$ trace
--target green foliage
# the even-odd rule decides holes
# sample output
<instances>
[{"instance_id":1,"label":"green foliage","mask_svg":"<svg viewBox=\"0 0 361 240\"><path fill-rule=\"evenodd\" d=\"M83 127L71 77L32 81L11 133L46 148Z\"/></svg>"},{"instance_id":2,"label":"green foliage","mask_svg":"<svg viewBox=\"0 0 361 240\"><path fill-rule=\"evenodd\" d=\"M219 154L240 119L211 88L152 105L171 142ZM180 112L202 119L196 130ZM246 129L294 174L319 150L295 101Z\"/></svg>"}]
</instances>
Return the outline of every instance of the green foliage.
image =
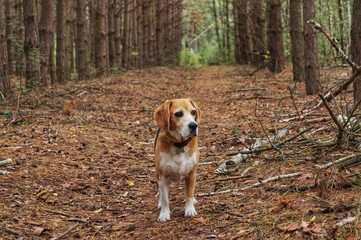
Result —
<instances>
[{"instance_id":1,"label":"green foliage","mask_svg":"<svg viewBox=\"0 0 361 240\"><path fill-rule=\"evenodd\" d=\"M195 68L199 68L203 66L202 65L200 62L200 58L201 58L199 54L194 52L187 48L183 48L181 52L180 59L180 64L183 66Z\"/></svg>"}]
</instances>

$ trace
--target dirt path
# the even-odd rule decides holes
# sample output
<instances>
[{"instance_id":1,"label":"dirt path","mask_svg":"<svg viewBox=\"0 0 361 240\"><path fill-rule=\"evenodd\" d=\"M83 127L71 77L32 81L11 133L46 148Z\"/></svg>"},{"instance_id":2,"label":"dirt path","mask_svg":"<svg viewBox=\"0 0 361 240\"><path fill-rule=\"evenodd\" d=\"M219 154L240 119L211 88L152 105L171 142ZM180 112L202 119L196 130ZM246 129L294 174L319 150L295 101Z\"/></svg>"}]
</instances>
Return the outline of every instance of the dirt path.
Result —
<instances>
[{"instance_id":1,"label":"dirt path","mask_svg":"<svg viewBox=\"0 0 361 240\"><path fill-rule=\"evenodd\" d=\"M359 220L335 233L331 233L335 224L348 216L358 216L360 190L357 186L351 189L333 188L320 198L320 188L303 192L290 192L283 193L267 191L262 187L235 194L225 194L198 198L197 209L199 216L193 219L183 218L183 188L181 184L174 184L171 191L172 220L165 223L156 222L158 212L153 157L153 147L155 128L152 115L155 108L167 98L192 97L202 109L202 118L200 140L202 162L219 162L226 157L227 150L240 150L253 143L252 137L264 136L266 131L285 126L276 120L283 114L294 111L288 88L291 81L290 71L274 76L265 71L249 76L246 69L218 66L200 70L187 70L179 68L153 68L145 70L135 70L103 79L98 79L72 84L43 93L26 97L20 101L20 114L14 115L16 103L11 107L3 106L2 128L0 134L0 159L12 158L13 163L0 168L11 173L0 177L0 239L52 239L64 235L63 239L237 239L298 239L326 238L335 234L339 237L358 237ZM261 164L242 179L231 179L227 176L215 175L216 163L199 166L196 193L204 193L244 187L267 177L301 171L301 177L278 181L272 185L302 185L312 183L316 174L314 167L315 162L321 163L337 157L336 153L325 150L318 152L309 148L296 155L287 155L290 149L285 150L286 159L278 151L266 152L253 158L232 175L237 176L257 159ZM304 96L302 87L297 85L293 91L299 105L313 98Z\"/></svg>"}]
</instances>

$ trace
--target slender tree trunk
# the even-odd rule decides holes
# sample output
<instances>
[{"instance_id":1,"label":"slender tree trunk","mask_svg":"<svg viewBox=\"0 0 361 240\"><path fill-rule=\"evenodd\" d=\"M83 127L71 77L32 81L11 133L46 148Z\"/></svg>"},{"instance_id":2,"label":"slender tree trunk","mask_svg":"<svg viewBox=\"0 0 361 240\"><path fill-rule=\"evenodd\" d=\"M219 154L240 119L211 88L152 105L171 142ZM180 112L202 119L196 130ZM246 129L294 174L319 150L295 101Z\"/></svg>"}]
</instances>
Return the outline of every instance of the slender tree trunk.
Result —
<instances>
[{"instance_id":1,"label":"slender tree trunk","mask_svg":"<svg viewBox=\"0 0 361 240\"><path fill-rule=\"evenodd\" d=\"M360 66L361 64L361 1L359 0L355 0L353 6L352 18L351 31L351 56L353 61ZM357 104L361 99L361 77L359 76L356 80L353 85L354 104Z\"/></svg>"},{"instance_id":2,"label":"slender tree trunk","mask_svg":"<svg viewBox=\"0 0 361 240\"><path fill-rule=\"evenodd\" d=\"M282 38L281 15L281 4L280 0L269 0L269 24L268 43L271 61L269 65L269 68L271 72L277 73L281 72L284 68L283 44Z\"/></svg>"},{"instance_id":3,"label":"slender tree trunk","mask_svg":"<svg viewBox=\"0 0 361 240\"><path fill-rule=\"evenodd\" d=\"M40 27L39 31L41 46L41 83L40 83L43 87L50 83L49 79L49 67L51 59L50 57L50 53L53 37L53 23L55 15L55 4L54 0L42 0L41 3L42 7L42 11L40 21Z\"/></svg>"},{"instance_id":4,"label":"slender tree trunk","mask_svg":"<svg viewBox=\"0 0 361 240\"><path fill-rule=\"evenodd\" d=\"M231 51L230 36L230 17L229 10L230 6L229 0L226 0L225 3L225 11L226 33L226 45L227 55L227 59L229 59Z\"/></svg>"},{"instance_id":5,"label":"slender tree trunk","mask_svg":"<svg viewBox=\"0 0 361 240\"><path fill-rule=\"evenodd\" d=\"M110 68L115 68L116 64L116 59L115 40L115 4L116 6L115 0L109 0L108 9L108 37L109 57L109 64Z\"/></svg>"},{"instance_id":6,"label":"slender tree trunk","mask_svg":"<svg viewBox=\"0 0 361 240\"><path fill-rule=\"evenodd\" d=\"M78 77L79 80L84 79L88 79L90 76L90 72L89 67L90 63L89 58L90 58L89 45L89 40L88 42L89 37L87 20L86 11L87 5L86 0L76 0L76 10L77 14L76 19L77 32L76 45L76 62Z\"/></svg>"},{"instance_id":7,"label":"slender tree trunk","mask_svg":"<svg viewBox=\"0 0 361 240\"><path fill-rule=\"evenodd\" d=\"M164 51L165 47L164 42L164 23L165 7L163 2L165 2L162 0L156 0L156 54L157 52L156 60L156 64L161 65L164 63Z\"/></svg>"},{"instance_id":8,"label":"slender tree trunk","mask_svg":"<svg viewBox=\"0 0 361 240\"><path fill-rule=\"evenodd\" d=\"M252 43L250 35L250 31L249 26L250 26L249 17L249 0L234 0L234 6L235 18L237 18L235 27L236 45L236 51L237 53L236 62L241 65L250 63L252 59Z\"/></svg>"},{"instance_id":9,"label":"slender tree trunk","mask_svg":"<svg viewBox=\"0 0 361 240\"><path fill-rule=\"evenodd\" d=\"M314 0L303 0L304 25L305 57L305 73L306 93L309 95L317 93L321 90L320 78L320 74L318 62L317 49L316 34L314 29L311 24L307 24L307 20L308 21L315 18L315 9Z\"/></svg>"},{"instance_id":10,"label":"slender tree trunk","mask_svg":"<svg viewBox=\"0 0 361 240\"><path fill-rule=\"evenodd\" d=\"M98 75L100 75L106 72L107 70L107 29L106 25L107 7L107 0L98 0L97 3L97 7L96 28L96 63L95 61Z\"/></svg>"},{"instance_id":11,"label":"slender tree trunk","mask_svg":"<svg viewBox=\"0 0 361 240\"><path fill-rule=\"evenodd\" d=\"M38 24L37 20L38 18L36 6L36 0L28 0L23 2L24 14L25 37L24 46L24 50L26 58L26 86L31 89L32 88L36 88L40 86L39 77L40 79L40 62L39 43L38 28Z\"/></svg>"},{"instance_id":12,"label":"slender tree trunk","mask_svg":"<svg viewBox=\"0 0 361 240\"><path fill-rule=\"evenodd\" d=\"M16 69L16 75L20 77L23 77L25 72L26 65L25 60L25 55L23 51L24 41L24 29L23 8L23 0L16 0L15 5L16 26L15 33L16 31L15 46L15 59L16 65L15 63Z\"/></svg>"},{"instance_id":13,"label":"slender tree trunk","mask_svg":"<svg viewBox=\"0 0 361 240\"><path fill-rule=\"evenodd\" d=\"M220 52L222 52L222 47L220 35L220 32L218 24L218 15L217 11L216 0L212 0L212 7L213 13L215 24L215 30L218 46ZM234 0L235 3L238 0Z\"/></svg>"},{"instance_id":14,"label":"slender tree trunk","mask_svg":"<svg viewBox=\"0 0 361 240\"><path fill-rule=\"evenodd\" d=\"M10 81L9 82L8 69L8 63L7 46L6 31L5 26L4 24L0 24L0 102L7 99L5 97L9 96L11 92ZM4 6L4 1L7 1L5 0L0 0L0 23L2 23L5 21Z\"/></svg>"},{"instance_id":15,"label":"slender tree trunk","mask_svg":"<svg viewBox=\"0 0 361 240\"><path fill-rule=\"evenodd\" d=\"M13 33L14 24L13 22L14 18L13 16L14 2L9 0L8 0L6 1L5 2L5 22L6 26L7 46L7 55L8 61L7 59L8 65L8 75L12 75L14 71L14 50L12 44L12 40L14 36Z\"/></svg>"},{"instance_id":16,"label":"slender tree trunk","mask_svg":"<svg viewBox=\"0 0 361 240\"><path fill-rule=\"evenodd\" d=\"M123 12L122 7L122 3L119 3L118 0L115 0L114 5L115 10L114 15L114 40L115 56L114 65L117 70L121 65L120 66L121 60L121 38L122 30L121 26L122 22L122 17L121 17Z\"/></svg>"},{"instance_id":17,"label":"slender tree trunk","mask_svg":"<svg viewBox=\"0 0 361 240\"><path fill-rule=\"evenodd\" d=\"M123 68L127 68L128 66L128 47L128 24L129 6L128 0L124 0L124 14L123 27L122 46L122 64Z\"/></svg>"},{"instance_id":18,"label":"slender tree trunk","mask_svg":"<svg viewBox=\"0 0 361 240\"><path fill-rule=\"evenodd\" d=\"M257 1L252 1L252 12L251 17L253 29L252 30L252 41L253 51L252 62L255 66L260 67L265 67L266 63L265 62L265 56L267 53L267 30L266 7L266 2L263 0Z\"/></svg>"},{"instance_id":19,"label":"slender tree trunk","mask_svg":"<svg viewBox=\"0 0 361 240\"><path fill-rule=\"evenodd\" d=\"M290 29L292 58L293 74L293 81L300 82L305 80L305 75L304 52L304 44L303 29L302 4L302 0L290 0Z\"/></svg>"},{"instance_id":20,"label":"slender tree trunk","mask_svg":"<svg viewBox=\"0 0 361 240\"><path fill-rule=\"evenodd\" d=\"M57 3L57 22L56 20L57 28L57 38L56 40L57 44L56 49L56 64L57 82L62 83L63 83L70 80L70 74L71 70L69 65L67 62L67 55L66 40L67 40L69 36L68 35L66 21L66 11L67 5L65 4L69 1L58 0Z\"/></svg>"}]
</instances>

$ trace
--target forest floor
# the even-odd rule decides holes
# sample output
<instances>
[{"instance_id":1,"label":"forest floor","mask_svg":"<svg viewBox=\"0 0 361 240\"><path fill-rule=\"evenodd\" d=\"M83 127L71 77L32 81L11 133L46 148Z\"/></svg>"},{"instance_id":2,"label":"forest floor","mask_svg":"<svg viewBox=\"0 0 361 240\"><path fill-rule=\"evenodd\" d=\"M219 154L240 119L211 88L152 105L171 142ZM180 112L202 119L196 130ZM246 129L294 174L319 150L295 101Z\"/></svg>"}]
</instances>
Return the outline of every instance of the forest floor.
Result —
<instances>
[{"instance_id":1,"label":"forest floor","mask_svg":"<svg viewBox=\"0 0 361 240\"><path fill-rule=\"evenodd\" d=\"M8 175L0 175L0 239L243 239L360 239L361 235L361 191L358 173L361 167L353 166L339 171L336 167L319 171L318 166L351 154L352 141L344 141L340 149L323 143L337 138L337 129L325 108L321 108L301 120L291 114L299 111L309 103L318 102L317 96L306 96L303 83L292 84L292 72L288 69L279 74L270 74L266 69L251 74L254 69L235 66L214 66L202 69L166 68L161 67L142 70L132 70L104 78L71 83L41 92L26 93L12 102L1 106L0 127L0 160L11 158L12 163L0 166L0 170L7 171ZM190 97L202 108L202 121L200 125L200 165L197 171L197 218L187 218L183 217L184 187L182 183L173 183L170 196L171 221L158 223L157 194L153 148L156 127L153 118L154 109L166 99ZM214 172L223 159L231 159L226 153L242 150L252 145L256 138L270 138L282 128L289 128L289 133L279 141L285 140L310 126L314 128L289 142L272 150L262 152L251 157L233 173L220 175ZM322 70L322 85L326 87L349 78L349 70L345 68L331 68ZM352 93L346 93L332 105L335 113L342 111ZM265 178L300 172L295 176L264 183ZM258 182L259 186L249 189L240 189ZM291 186L312 186L295 190ZM229 189L239 189L231 192L220 192ZM249 166L254 167L242 175Z\"/></svg>"}]
</instances>

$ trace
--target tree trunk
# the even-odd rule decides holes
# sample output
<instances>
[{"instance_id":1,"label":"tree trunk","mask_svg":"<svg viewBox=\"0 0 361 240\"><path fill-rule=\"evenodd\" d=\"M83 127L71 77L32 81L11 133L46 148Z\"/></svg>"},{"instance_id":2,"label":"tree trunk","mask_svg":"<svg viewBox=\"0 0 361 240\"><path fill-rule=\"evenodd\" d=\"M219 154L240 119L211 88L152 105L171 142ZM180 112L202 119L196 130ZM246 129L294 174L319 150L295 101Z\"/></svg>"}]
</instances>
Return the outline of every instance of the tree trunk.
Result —
<instances>
[{"instance_id":1,"label":"tree trunk","mask_svg":"<svg viewBox=\"0 0 361 240\"><path fill-rule=\"evenodd\" d=\"M252 54L253 54L252 58L252 62L255 66L260 67L265 67L266 63L265 61L265 57L267 53L267 30L266 7L266 2L263 0L257 1L252 1L252 12L251 17L253 24L250 26L253 26L252 33L252 43L253 49Z\"/></svg>"},{"instance_id":2,"label":"tree trunk","mask_svg":"<svg viewBox=\"0 0 361 240\"><path fill-rule=\"evenodd\" d=\"M321 90L320 78L320 74L318 62L317 49L316 34L314 29L311 24L308 24L307 21L315 18L315 9L314 0L303 0L304 26L304 39L305 45L304 44L305 53L305 73L306 93L309 95L317 93Z\"/></svg>"},{"instance_id":3,"label":"tree trunk","mask_svg":"<svg viewBox=\"0 0 361 240\"><path fill-rule=\"evenodd\" d=\"M353 61L360 66L361 64L361 1L359 0L355 0L353 6L353 10L351 28L351 48L350 46L351 56ZM361 77L359 76L355 81L353 85L354 104L357 104L361 99Z\"/></svg>"},{"instance_id":4,"label":"tree trunk","mask_svg":"<svg viewBox=\"0 0 361 240\"><path fill-rule=\"evenodd\" d=\"M20 77L23 77L25 72L26 65L25 60L25 55L23 51L24 41L24 29L23 8L23 0L16 0L15 5L16 26L15 32L16 36L14 41L16 45L15 50L15 66L16 75Z\"/></svg>"},{"instance_id":5,"label":"tree trunk","mask_svg":"<svg viewBox=\"0 0 361 240\"><path fill-rule=\"evenodd\" d=\"M0 24L0 102L7 99L3 99L6 97L10 95L11 91L9 78L8 73L8 63L7 46L7 42L5 25L4 24ZM4 1L6 0L0 0L0 23L2 23L5 21L4 6Z\"/></svg>"},{"instance_id":6,"label":"tree trunk","mask_svg":"<svg viewBox=\"0 0 361 240\"><path fill-rule=\"evenodd\" d=\"M56 64L57 82L62 83L63 83L70 80L70 74L71 70L69 65L67 62L67 55L66 40L67 40L69 36L68 35L66 21L66 8L69 7L65 4L69 1L58 0L57 3L57 36L56 43L57 41L56 52Z\"/></svg>"},{"instance_id":7,"label":"tree trunk","mask_svg":"<svg viewBox=\"0 0 361 240\"><path fill-rule=\"evenodd\" d=\"M281 23L281 5L280 0L269 0L269 11L268 44L270 56L270 63L268 67L271 72L276 73L281 72L284 68L283 44L282 38Z\"/></svg>"},{"instance_id":8,"label":"tree trunk","mask_svg":"<svg viewBox=\"0 0 361 240\"><path fill-rule=\"evenodd\" d=\"M55 15L55 4L54 0L41 0L42 9L42 13L41 13L39 34L41 45L41 79L40 83L43 87L50 83L49 78L49 67L50 63L53 59L50 58L50 53L53 37L53 23Z\"/></svg>"},{"instance_id":9,"label":"tree trunk","mask_svg":"<svg viewBox=\"0 0 361 240\"><path fill-rule=\"evenodd\" d=\"M40 74L40 60L39 45L38 28L38 24L37 20L38 18L36 6L36 0L27 0L23 2L24 14L25 38L24 45L24 49L26 60L26 70L25 74L26 78L26 86L31 89L36 88L40 86L40 80L39 82Z\"/></svg>"},{"instance_id":10,"label":"tree trunk","mask_svg":"<svg viewBox=\"0 0 361 240\"><path fill-rule=\"evenodd\" d=\"M300 82L305 80L304 47L303 27L302 22L303 24L302 11L302 0L290 0L290 29L292 58L293 74L293 81Z\"/></svg>"},{"instance_id":11,"label":"tree trunk","mask_svg":"<svg viewBox=\"0 0 361 240\"><path fill-rule=\"evenodd\" d=\"M124 0L124 12L123 27L122 46L122 64L123 68L127 68L128 66L128 27L128 21L129 9L129 5L128 0Z\"/></svg>"},{"instance_id":12,"label":"tree trunk","mask_svg":"<svg viewBox=\"0 0 361 240\"><path fill-rule=\"evenodd\" d=\"M8 71L8 75L12 75L14 71L14 50L12 44L12 40L14 37L13 32L14 24L13 22L14 18L13 11L14 5L13 1L11 1L7 0L6 2L5 0L5 22L6 26L7 46L7 53Z\"/></svg>"},{"instance_id":13,"label":"tree trunk","mask_svg":"<svg viewBox=\"0 0 361 240\"><path fill-rule=\"evenodd\" d=\"M77 0L76 11L77 12L76 19L77 32L76 43L76 62L78 77L79 80L84 79L88 79L90 76L90 72L89 67L90 63L89 59L90 55L88 38L89 39L86 8L87 8L87 4L86 0Z\"/></svg>"},{"instance_id":14,"label":"tree trunk","mask_svg":"<svg viewBox=\"0 0 361 240\"><path fill-rule=\"evenodd\" d=\"M212 7L213 13L215 24L215 29L216 37L218 45L218 47L221 54L223 50L222 49L222 45L221 41L219 28L218 23L218 15L217 11L216 0L212 0ZM233 1L236 2L236 1L237 0Z\"/></svg>"},{"instance_id":15,"label":"tree trunk","mask_svg":"<svg viewBox=\"0 0 361 240\"><path fill-rule=\"evenodd\" d=\"M115 0L114 7L115 7L114 18L114 40L115 56L115 60L114 64L116 69L120 68L121 66L121 44L122 38L121 40L122 28L122 20L123 8L122 3L119 3L118 0Z\"/></svg>"},{"instance_id":16,"label":"tree trunk","mask_svg":"<svg viewBox=\"0 0 361 240\"><path fill-rule=\"evenodd\" d=\"M116 6L115 0L109 0L108 9L108 38L109 58L109 64L110 68L115 68L116 64L116 59L115 40L115 4Z\"/></svg>"},{"instance_id":17,"label":"tree trunk","mask_svg":"<svg viewBox=\"0 0 361 240\"><path fill-rule=\"evenodd\" d=\"M236 55L236 62L239 64L247 64L251 61L252 57L251 52L252 54L252 44L250 36L250 32L249 28L251 24L249 20L249 0L234 0L234 12L236 20L235 23L235 35L236 41L235 39Z\"/></svg>"},{"instance_id":18,"label":"tree trunk","mask_svg":"<svg viewBox=\"0 0 361 240\"><path fill-rule=\"evenodd\" d=\"M107 26L106 22L107 10L107 0L97 0L97 5L96 26L96 37L95 35L96 43L96 50L95 54L96 56L96 60L95 64L97 69L97 75L101 75L107 71L107 43L108 45L107 38Z\"/></svg>"}]
</instances>

